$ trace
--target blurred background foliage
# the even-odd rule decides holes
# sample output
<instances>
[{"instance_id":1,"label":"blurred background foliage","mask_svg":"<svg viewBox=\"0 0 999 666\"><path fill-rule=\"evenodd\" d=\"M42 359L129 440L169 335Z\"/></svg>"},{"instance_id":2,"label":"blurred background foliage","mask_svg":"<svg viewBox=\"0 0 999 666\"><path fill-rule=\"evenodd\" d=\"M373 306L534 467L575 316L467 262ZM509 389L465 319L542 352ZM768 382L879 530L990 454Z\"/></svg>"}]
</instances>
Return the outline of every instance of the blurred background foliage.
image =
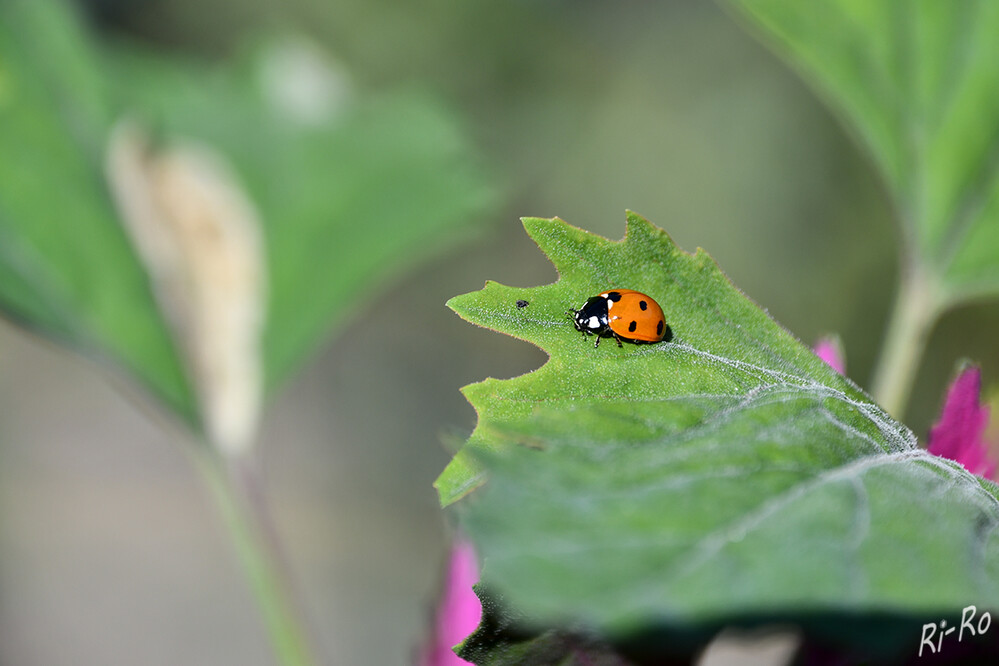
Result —
<instances>
[{"instance_id":1,"label":"blurred background foliage","mask_svg":"<svg viewBox=\"0 0 999 666\"><path fill-rule=\"evenodd\" d=\"M206 104L236 105L232 121L214 117L231 153L267 156L281 143L254 130L246 100L218 81L218 70L229 71L235 81L259 44L303 35L332 57L360 100L417 99L445 122L427 138L467 135L501 199L448 231L448 236L485 226L489 235L408 274L360 300L351 322L278 392L264 422L261 449L275 512L317 621L321 645L341 663L403 664L425 629L446 534L431 483L449 459L441 435L450 426L467 435L476 418L456 388L486 376L510 377L538 366L545 356L527 345L465 325L442 306L447 297L479 288L485 279L526 286L554 280L552 268L521 230L519 215L556 216L611 238L622 237L626 207L662 226L685 248L705 247L740 288L807 344L828 331L843 337L850 377L867 386L891 302L897 268L896 237L888 198L870 162L808 88L717 4L572 1L442 2L279 0L81 0L76 3L102 49L146 55L111 58L98 73L170 129L162 104L185 108L183 132L197 136ZM111 387L95 368L3 325L0 347L0 664L141 663L271 663L258 619L206 497L168 436ZM999 370L994 338L999 306L966 305L946 316L932 336L905 422L924 436L957 357L981 361L987 385ZM309 183L289 183L272 206L319 206L349 169L325 173L320 158L327 144L314 144ZM271 314L316 344L322 336L319 314L293 288ZM25 145L0 143L0 173L46 175L47 168ZM48 71L71 72L84 66L62 42L38 55ZM281 252L318 272L315 245L288 238ZM403 219L407 213L373 191L370 202L352 202L351 215L368 205ZM176 72L188 72L203 83L191 90L177 85ZM371 139L391 151L405 132ZM413 182L395 183L421 192L420 169L409 169ZM0 63L0 100L13 88ZM72 215L52 197L50 215Z\"/></svg>"}]
</instances>

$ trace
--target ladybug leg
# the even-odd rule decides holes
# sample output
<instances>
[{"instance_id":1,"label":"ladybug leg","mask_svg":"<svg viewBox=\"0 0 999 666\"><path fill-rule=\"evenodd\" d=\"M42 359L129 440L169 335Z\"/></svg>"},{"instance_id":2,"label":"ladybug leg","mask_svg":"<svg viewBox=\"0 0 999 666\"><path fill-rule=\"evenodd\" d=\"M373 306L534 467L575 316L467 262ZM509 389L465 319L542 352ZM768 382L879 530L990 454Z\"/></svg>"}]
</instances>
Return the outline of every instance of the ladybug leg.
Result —
<instances>
[{"instance_id":1,"label":"ladybug leg","mask_svg":"<svg viewBox=\"0 0 999 666\"><path fill-rule=\"evenodd\" d=\"M617 346L620 348L624 347L623 346L621 339L616 336L615 337L617 340Z\"/></svg>"},{"instance_id":2,"label":"ladybug leg","mask_svg":"<svg viewBox=\"0 0 999 666\"><path fill-rule=\"evenodd\" d=\"M594 348L598 348L601 337L598 335L597 334L595 343Z\"/></svg>"}]
</instances>

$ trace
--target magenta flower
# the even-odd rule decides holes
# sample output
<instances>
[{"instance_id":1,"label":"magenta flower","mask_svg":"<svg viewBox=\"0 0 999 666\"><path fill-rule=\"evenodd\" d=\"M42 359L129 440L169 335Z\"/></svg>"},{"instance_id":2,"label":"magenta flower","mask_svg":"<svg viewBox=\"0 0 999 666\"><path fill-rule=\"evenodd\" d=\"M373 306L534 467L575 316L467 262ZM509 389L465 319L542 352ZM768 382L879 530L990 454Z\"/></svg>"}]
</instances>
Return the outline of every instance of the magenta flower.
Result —
<instances>
[{"instance_id":1,"label":"magenta flower","mask_svg":"<svg viewBox=\"0 0 999 666\"><path fill-rule=\"evenodd\" d=\"M461 642L476 629L481 620L482 610L480 603L472 588L479 578L478 567L475 554L471 544L458 538L454 543L451 550L442 597L436 614L434 630L430 645L423 655L422 666L464 666L469 663L456 655L452 648Z\"/></svg>"},{"instance_id":2,"label":"magenta flower","mask_svg":"<svg viewBox=\"0 0 999 666\"><path fill-rule=\"evenodd\" d=\"M832 336L825 336L818 341L813 348L814 353L834 369L841 374L845 374L845 355L838 337Z\"/></svg>"},{"instance_id":3,"label":"magenta flower","mask_svg":"<svg viewBox=\"0 0 999 666\"><path fill-rule=\"evenodd\" d=\"M949 387L940 418L930 431L928 439L928 451L961 463L969 472L994 479L996 464L987 457L988 444L983 436L989 420L989 408L980 402L981 386L981 373L979 367L969 366L961 371Z\"/></svg>"}]
</instances>

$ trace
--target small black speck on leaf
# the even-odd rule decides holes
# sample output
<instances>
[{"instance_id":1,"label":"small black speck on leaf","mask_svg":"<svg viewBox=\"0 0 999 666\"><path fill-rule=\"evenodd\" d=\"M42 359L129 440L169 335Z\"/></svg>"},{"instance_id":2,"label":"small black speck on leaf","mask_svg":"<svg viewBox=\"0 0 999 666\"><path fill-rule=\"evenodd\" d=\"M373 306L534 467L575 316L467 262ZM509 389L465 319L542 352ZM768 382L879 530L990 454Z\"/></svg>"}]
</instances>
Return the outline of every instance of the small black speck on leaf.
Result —
<instances>
[{"instance_id":1,"label":"small black speck on leaf","mask_svg":"<svg viewBox=\"0 0 999 666\"><path fill-rule=\"evenodd\" d=\"M529 305L529 302L525 300L517 300L515 305L519 308L523 308Z\"/></svg>"}]
</instances>

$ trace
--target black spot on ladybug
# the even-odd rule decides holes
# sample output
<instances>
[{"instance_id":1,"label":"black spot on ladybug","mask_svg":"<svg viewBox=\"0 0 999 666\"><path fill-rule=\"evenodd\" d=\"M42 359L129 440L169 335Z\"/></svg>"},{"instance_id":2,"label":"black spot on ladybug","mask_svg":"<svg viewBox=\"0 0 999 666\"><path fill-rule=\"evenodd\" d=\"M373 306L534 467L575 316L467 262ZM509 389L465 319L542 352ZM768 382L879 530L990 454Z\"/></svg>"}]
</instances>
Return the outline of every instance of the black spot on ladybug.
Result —
<instances>
[{"instance_id":1,"label":"black spot on ladybug","mask_svg":"<svg viewBox=\"0 0 999 666\"><path fill-rule=\"evenodd\" d=\"M637 328L637 321L631 321L628 328L629 332L635 332Z\"/></svg>"},{"instance_id":2,"label":"black spot on ladybug","mask_svg":"<svg viewBox=\"0 0 999 666\"><path fill-rule=\"evenodd\" d=\"M657 335L662 335L664 323L664 321L660 319L657 325Z\"/></svg>"},{"instance_id":3,"label":"black spot on ladybug","mask_svg":"<svg viewBox=\"0 0 999 666\"><path fill-rule=\"evenodd\" d=\"M622 297L620 293L615 291L607 293L607 297L611 302L616 302L620 301Z\"/></svg>"},{"instance_id":4,"label":"black spot on ladybug","mask_svg":"<svg viewBox=\"0 0 999 666\"><path fill-rule=\"evenodd\" d=\"M648 309L648 303L644 300L640 300L639 305L641 310L644 311Z\"/></svg>"},{"instance_id":5,"label":"black spot on ladybug","mask_svg":"<svg viewBox=\"0 0 999 666\"><path fill-rule=\"evenodd\" d=\"M528 306L529 302L521 299L516 301L516 306L519 308L523 308Z\"/></svg>"}]
</instances>

